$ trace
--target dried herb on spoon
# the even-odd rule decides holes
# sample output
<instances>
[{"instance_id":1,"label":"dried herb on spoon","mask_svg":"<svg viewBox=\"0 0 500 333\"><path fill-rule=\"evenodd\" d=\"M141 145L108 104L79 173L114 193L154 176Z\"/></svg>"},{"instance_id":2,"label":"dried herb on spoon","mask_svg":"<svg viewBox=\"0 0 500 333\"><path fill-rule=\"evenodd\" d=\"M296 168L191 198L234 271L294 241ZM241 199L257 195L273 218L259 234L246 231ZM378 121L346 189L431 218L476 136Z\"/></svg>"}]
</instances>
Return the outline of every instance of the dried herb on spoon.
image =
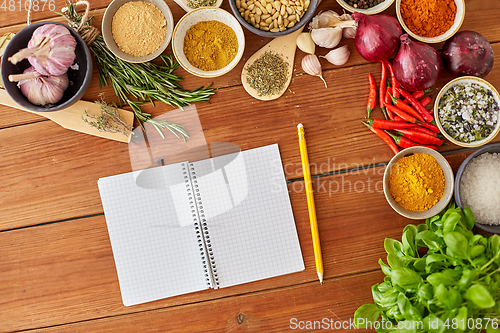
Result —
<instances>
[{"instance_id":1,"label":"dried herb on spoon","mask_svg":"<svg viewBox=\"0 0 500 333\"><path fill-rule=\"evenodd\" d=\"M167 128L175 134L184 138L188 137L182 126L166 122L151 120L152 115L141 111L142 103L160 101L172 106L181 108L197 102L208 102L211 95L216 94L211 87L200 87L191 91L183 90L179 83L182 78L172 72L180 65L170 56L160 55L162 65L157 65L153 62L139 63L129 63L118 58L109 50L99 32L92 24L92 19L81 16L76 12L73 3L68 3L61 15L65 17L71 27L78 31L94 54L97 61L100 87L107 85L109 81L121 103L125 102L132 108L139 123L143 128L143 123L150 122L159 132L163 138L162 128ZM77 2L89 6L88 2L82 1Z\"/></svg>"}]
</instances>

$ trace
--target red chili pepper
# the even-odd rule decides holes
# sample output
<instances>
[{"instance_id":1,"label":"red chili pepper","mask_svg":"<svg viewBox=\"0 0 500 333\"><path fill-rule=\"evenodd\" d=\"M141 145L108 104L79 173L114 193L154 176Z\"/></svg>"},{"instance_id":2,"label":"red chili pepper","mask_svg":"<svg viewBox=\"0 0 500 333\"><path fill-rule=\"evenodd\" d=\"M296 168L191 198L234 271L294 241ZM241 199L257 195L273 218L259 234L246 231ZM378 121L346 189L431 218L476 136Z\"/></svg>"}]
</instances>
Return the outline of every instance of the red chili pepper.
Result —
<instances>
[{"instance_id":1,"label":"red chili pepper","mask_svg":"<svg viewBox=\"0 0 500 333\"><path fill-rule=\"evenodd\" d=\"M386 131L386 132L394 141L397 145L403 148L408 148L416 146L421 146L429 148L438 151L437 147L430 145L425 145L414 142L402 136L400 136L394 135Z\"/></svg>"},{"instance_id":2,"label":"red chili pepper","mask_svg":"<svg viewBox=\"0 0 500 333\"><path fill-rule=\"evenodd\" d=\"M408 129L398 129L397 131L402 134L409 139L416 142L426 144L441 146L443 143L443 141L435 137L428 134L422 133Z\"/></svg>"},{"instance_id":3,"label":"red chili pepper","mask_svg":"<svg viewBox=\"0 0 500 333\"><path fill-rule=\"evenodd\" d=\"M413 93L412 92L412 96L416 99L420 100L425 94L433 90L432 89L431 87L430 89L429 89L422 91L417 91Z\"/></svg>"},{"instance_id":4,"label":"red chili pepper","mask_svg":"<svg viewBox=\"0 0 500 333\"><path fill-rule=\"evenodd\" d=\"M424 97L424 98L420 100L420 103L423 104L421 105L425 107L430 104L431 100L431 97L428 96Z\"/></svg>"},{"instance_id":5,"label":"red chili pepper","mask_svg":"<svg viewBox=\"0 0 500 333\"><path fill-rule=\"evenodd\" d=\"M413 116L417 119L422 122L424 122L424 118L414 109L410 106L409 105L402 102L401 99L397 99L392 96L389 93L390 98L391 98L394 105L405 112Z\"/></svg>"},{"instance_id":6,"label":"red chili pepper","mask_svg":"<svg viewBox=\"0 0 500 333\"><path fill-rule=\"evenodd\" d=\"M370 118L366 119L368 124L374 127L382 129L395 129L395 130L399 129L412 128L416 126L412 124L407 122L402 122L385 120L373 118Z\"/></svg>"},{"instance_id":7,"label":"red chili pepper","mask_svg":"<svg viewBox=\"0 0 500 333\"><path fill-rule=\"evenodd\" d=\"M396 144L386 132L378 128L373 127L369 124L363 122L370 130L386 142L394 153L395 154L399 153L399 149Z\"/></svg>"},{"instance_id":8,"label":"red chili pepper","mask_svg":"<svg viewBox=\"0 0 500 333\"><path fill-rule=\"evenodd\" d=\"M368 76L370 87L369 96L367 104L367 108L368 118L369 118L371 113L375 107L376 105L376 100L377 96L376 85L375 81L371 73L370 72Z\"/></svg>"},{"instance_id":9,"label":"red chili pepper","mask_svg":"<svg viewBox=\"0 0 500 333\"><path fill-rule=\"evenodd\" d=\"M394 106L389 104L390 105L386 105L388 111L392 112L403 119L403 120L408 122L411 123L416 123L417 121L417 119L409 114Z\"/></svg>"},{"instance_id":10,"label":"red chili pepper","mask_svg":"<svg viewBox=\"0 0 500 333\"><path fill-rule=\"evenodd\" d=\"M394 121L405 122L406 122L404 119L396 115L395 117L394 115Z\"/></svg>"},{"instance_id":11,"label":"red chili pepper","mask_svg":"<svg viewBox=\"0 0 500 333\"><path fill-rule=\"evenodd\" d=\"M379 101L380 107L384 115L385 119L388 119L387 113L384 104L384 96L386 88L385 89L386 85L387 73L386 68L383 62L381 62L382 68L381 80L379 90Z\"/></svg>"},{"instance_id":12,"label":"red chili pepper","mask_svg":"<svg viewBox=\"0 0 500 333\"><path fill-rule=\"evenodd\" d=\"M393 96L396 98L399 98L400 96L399 92L396 90L400 87L395 77L392 65L389 61L385 61L386 66L388 67L391 75L391 79Z\"/></svg>"},{"instance_id":13,"label":"red chili pepper","mask_svg":"<svg viewBox=\"0 0 500 333\"><path fill-rule=\"evenodd\" d=\"M440 132L439 128L435 125L431 123L418 123L418 125L428 129L436 133L440 133Z\"/></svg>"},{"instance_id":14,"label":"red chili pepper","mask_svg":"<svg viewBox=\"0 0 500 333\"><path fill-rule=\"evenodd\" d=\"M391 87L387 87L386 90L385 98L384 99L384 103L387 104L391 104L392 102L390 94L392 91Z\"/></svg>"},{"instance_id":15,"label":"red chili pepper","mask_svg":"<svg viewBox=\"0 0 500 333\"><path fill-rule=\"evenodd\" d=\"M410 127L408 128L418 132L425 133L432 136L437 137L438 133L436 133L426 128L416 125L417 126Z\"/></svg>"},{"instance_id":16,"label":"red chili pepper","mask_svg":"<svg viewBox=\"0 0 500 333\"><path fill-rule=\"evenodd\" d=\"M399 88L396 88L397 91L406 98L415 109L416 111L420 113L423 118L428 122L432 121L433 119L432 115L425 108L421 103L410 94L407 92Z\"/></svg>"}]
</instances>

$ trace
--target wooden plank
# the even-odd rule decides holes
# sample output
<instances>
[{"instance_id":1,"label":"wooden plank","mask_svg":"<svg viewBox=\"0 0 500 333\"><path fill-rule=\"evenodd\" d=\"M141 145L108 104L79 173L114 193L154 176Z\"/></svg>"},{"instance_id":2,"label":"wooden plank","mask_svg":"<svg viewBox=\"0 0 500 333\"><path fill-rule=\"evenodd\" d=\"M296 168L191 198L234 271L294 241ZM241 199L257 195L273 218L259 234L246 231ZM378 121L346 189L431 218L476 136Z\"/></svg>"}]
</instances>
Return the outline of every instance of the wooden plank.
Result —
<instances>
[{"instance_id":1,"label":"wooden plank","mask_svg":"<svg viewBox=\"0 0 500 333\"><path fill-rule=\"evenodd\" d=\"M288 184L292 205L305 264L305 271L233 287L188 294L128 308L122 305L119 288L105 221L103 215L9 231L1 232L2 255L0 259L0 331L10 331L37 328L155 309L165 308L215 299L226 299L231 296L308 283L318 284L315 268L309 222L303 182L299 181ZM313 182L326 280L338 277L349 276L378 269L378 259L386 256L383 246L385 237L400 239L404 226L412 222L395 213L387 203L382 192L382 178L384 167L370 169L317 178ZM448 158L456 168L465 155L461 154ZM57 183L52 191L65 192L65 188ZM76 200L91 197L81 192L72 204L77 205ZM39 208L41 219L48 214L47 209ZM89 207L101 207L92 198ZM30 210L27 205L16 209L17 214L23 209ZM58 201L53 198L49 201L57 207ZM37 196L31 196L36 206ZM370 295L368 288L363 295ZM62 212L69 208L61 207Z\"/></svg>"},{"instance_id":2,"label":"wooden plank","mask_svg":"<svg viewBox=\"0 0 500 333\"><path fill-rule=\"evenodd\" d=\"M292 80L299 85L290 85L290 91L286 95L276 101L266 103L265 107L273 109L280 107L282 99L287 97L299 101L301 97L295 95L300 92L315 96L315 100L329 96L334 96L344 85L346 75L351 75L351 70L364 72L357 82L348 82L356 87L364 87L360 90L349 91L353 96L358 96L350 106L354 109L363 107L365 102L365 92L368 88L366 77L368 71L379 74L380 70L378 64L369 64L359 55L354 46L354 40L343 39L341 45L348 45L351 52L351 57L345 65L339 67L330 64L325 59L321 59L325 77L331 88L325 90L322 86L322 82L317 78L311 81L304 82L299 76ZM219 90L228 87L239 87L236 91L231 90L232 94L236 93L247 97L242 107L254 101L244 90L241 85L240 74L246 59L270 40L253 34L245 30L246 46L242 61L229 73L221 77L213 79L202 79L189 74L181 68L175 72L184 78L180 84L186 89L194 89L200 86L207 86L213 82L213 87ZM474 30L479 32L492 42L500 42L500 26L492 24L484 24L484 22L494 22L500 13L500 4L493 0L484 1L476 0L468 0L467 5L467 13L462 29ZM8 127L42 120L42 118L27 114L11 108L0 106L0 128ZM89 101L93 101L99 98L99 94L104 92L108 102L117 102L117 98L110 87L99 88L96 69L94 69L92 83L90 88L82 99ZM95 26L100 27L103 13L107 2L100 1L93 3L92 15L95 19ZM167 0L176 22L185 12L171 0ZM294 73L301 75L303 74L300 63L304 53L298 49L297 56L293 65ZM342 13L339 4L323 2L317 11L332 9ZM9 31L16 32L24 26L24 22L16 25L0 28L0 35ZM160 114L173 108L159 103L156 108L151 108L153 114ZM324 55L330 50L322 48L317 48L317 55ZM345 68L367 64L368 67L350 69L346 73ZM229 5L226 0L221 7L230 11ZM394 15L394 4L386 13ZM164 53L172 54L170 45ZM65 22L62 18L56 17L56 21ZM498 57L498 46L495 46L495 53ZM489 80L495 74L491 73L488 77ZM451 78L444 74L444 78ZM443 44L438 44L438 48Z\"/></svg>"},{"instance_id":3,"label":"wooden plank","mask_svg":"<svg viewBox=\"0 0 500 333\"><path fill-rule=\"evenodd\" d=\"M305 271L238 286L189 294L127 308L122 304L104 216L99 216L20 229L0 233L2 252L0 259L0 315L1 329L10 331L63 324L69 321L79 321L179 305L308 282L317 283L305 194L301 182L289 184L291 200L306 268ZM384 237L398 237L406 221L390 209L381 192L381 184L373 185L381 180L380 170L375 170L376 175L368 174L337 175L315 180L316 200L326 279L377 269L378 258L384 256L383 241ZM367 184L371 181L371 188L360 189L360 184ZM370 201L370 207L362 206ZM359 213L353 215L354 209Z\"/></svg>"},{"instance_id":4,"label":"wooden plank","mask_svg":"<svg viewBox=\"0 0 500 333\"><path fill-rule=\"evenodd\" d=\"M315 282L238 296L227 299L220 299L194 304L132 314L126 316L114 317L37 330L33 332L114 332L119 325L122 332L161 332L170 331L181 332L224 331L255 332L282 332L290 330L302 330L353 331L354 311L363 304L372 303L371 288L373 284L382 282L383 278L381 271L377 271L350 277L326 280L323 286Z\"/></svg>"}]
</instances>

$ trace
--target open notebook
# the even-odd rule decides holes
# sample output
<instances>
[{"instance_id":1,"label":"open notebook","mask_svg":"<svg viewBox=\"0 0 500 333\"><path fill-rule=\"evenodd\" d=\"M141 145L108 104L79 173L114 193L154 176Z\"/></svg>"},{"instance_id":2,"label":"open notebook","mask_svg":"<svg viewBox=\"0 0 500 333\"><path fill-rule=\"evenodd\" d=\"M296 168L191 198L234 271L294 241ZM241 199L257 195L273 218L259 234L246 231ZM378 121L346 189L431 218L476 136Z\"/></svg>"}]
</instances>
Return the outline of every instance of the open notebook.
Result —
<instances>
[{"instance_id":1,"label":"open notebook","mask_svg":"<svg viewBox=\"0 0 500 333\"><path fill-rule=\"evenodd\" d=\"M303 270L304 265L278 148L276 144L191 163L183 162L99 179L98 183L119 280L123 303L127 306L206 289L231 286Z\"/></svg>"}]
</instances>

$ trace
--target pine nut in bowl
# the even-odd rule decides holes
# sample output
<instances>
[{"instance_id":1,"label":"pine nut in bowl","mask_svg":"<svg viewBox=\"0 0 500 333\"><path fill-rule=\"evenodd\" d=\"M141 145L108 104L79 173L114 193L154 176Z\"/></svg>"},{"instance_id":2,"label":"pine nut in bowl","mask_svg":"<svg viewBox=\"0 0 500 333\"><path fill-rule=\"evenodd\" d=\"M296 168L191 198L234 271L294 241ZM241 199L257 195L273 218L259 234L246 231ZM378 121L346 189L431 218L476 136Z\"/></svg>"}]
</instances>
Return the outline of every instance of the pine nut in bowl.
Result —
<instances>
[{"instance_id":1,"label":"pine nut in bowl","mask_svg":"<svg viewBox=\"0 0 500 333\"><path fill-rule=\"evenodd\" d=\"M464 76L450 81L441 89L436 98L434 107L435 113L435 121L441 132L450 142L460 146L469 148L482 146L494 139L500 130L500 96L498 92L490 83L483 79L473 76Z\"/></svg>"},{"instance_id":2,"label":"pine nut in bowl","mask_svg":"<svg viewBox=\"0 0 500 333\"><path fill-rule=\"evenodd\" d=\"M303 28L307 22L311 20L319 4L319 0L289 0L255 1L249 4L248 0L229 0L230 5L234 15L243 27L251 32L260 36L272 38L287 35Z\"/></svg>"},{"instance_id":3,"label":"pine nut in bowl","mask_svg":"<svg viewBox=\"0 0 500 333\"><path fill-rule=\"evenodd\" d=\"M401 151L392 158L385 170L383 180L383 188L384 194L390 206L402 216L412 219L425 219L437 214L446 207L452 198L454 186L454 179L453 172L449 163L441 154L429 148L417 146L405 149Z\"/></svg>"},{"instance_id":4,"label":"pine nut in bowl","mask_svg":"<svg viewBox=\"0 0 500 333\"><path fill-rule=\"evenodd\" d=\"M465 15L465 0L439 0L433 11L430 6L424 7L427 2L408 0L396 0L396 11L397 17L402 27L409 35L418 40L425 43L440 43L452 37L460 28L463 22ZM419 14L422 10L426 15Z\"/></svg>"},{"instance_id":5,"label":"pine nut in bowl","mask_svg":"<svg viewBox=\"0 0 500 333\"><path fill-rule=\"evenodd\" d=\"M372 0L374 1L366 0L336 0L345 10L352 12L359 12L368 15L380 13L384 11L391 6L394 0Z\"/></svg>"},{"instance_id":6,"label":"pine nut in bowl","mask_svg":"<svg viewBox=\"0 0 500 333\"><path fill-rule=\"evenodd\" d=\"M174 19L169 7L163 0L113 0L104 13L102 24L102 33L105 43L114 55L123 60L132 63L140 63L150 61L158 57L166 48L170 42L174 26Z\"/></svg>"},{"instance_id":7,"label":"pine nut in bowl","mask_svg":"<svg viewBox=\"0 0 500 333\"><path fill-rule=\"evenodd\" d=\"M243 55L245 44L245 38L243 30L240 24L232 14L220 8L199 8L185 14L178 22L174 29L172 43L172 49L175 57L181 66L189 73L200 77L211 78L220 76L225 74L234 68L238 63Z\"/></svg>"}]
</instances>

